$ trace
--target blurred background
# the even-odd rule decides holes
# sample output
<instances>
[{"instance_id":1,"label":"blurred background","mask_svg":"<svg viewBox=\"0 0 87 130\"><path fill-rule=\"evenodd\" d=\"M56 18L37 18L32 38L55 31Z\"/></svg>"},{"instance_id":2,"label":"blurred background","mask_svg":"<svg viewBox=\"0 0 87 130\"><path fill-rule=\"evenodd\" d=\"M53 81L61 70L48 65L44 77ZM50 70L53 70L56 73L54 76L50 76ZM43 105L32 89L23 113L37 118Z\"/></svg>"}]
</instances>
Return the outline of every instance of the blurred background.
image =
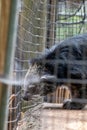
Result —
<instances>
[{"instance_id":1,"label":"blurred background","mask_svg":"<svg viewBox=\"0 0 87 130\"><path fill-rule=\"evenodd\" d=\"M21 124L20 120L26 120L32 122L36 122L36 125L40 117L38 115L42 107L41 105L44 101L40 96L32 101L26 102L22 100L22 90L23 80L27 71L28 71L29 67L28 63L31 58L41 55L44 50L49 48L53 45L69 37L87 32L87 0L36 0L38 1L32 0L7 0L9 1L4 0L0 0L0 102L1 110L0 110L2 114L1 119L2 119L7 122L7 128L5 129L12 130L19 130L19 127L19 126L23 124L23 121ZM56 104L55 103L59 104L63 102L64 100L65 99L70 98L70 93L67 87L68 86L62 86L62 88L58 88L55 92L50 94L45 97L45 102L52 103ZM28 130L28 127L32 126L32 130L36 129L35 124L29 123L26 126L26 130ZM34 113L38 120L34 118L33 119L32 113L34 112L37 111L37 113ZM7 116L3 118L3 114L3 113L7 113ZM26 115L29 115L29 119L27 119ZM20 130L21 129L25 130L23 125L23 129L21 126ZM12 85L11 82L11 78L12 79ZM36 109L36 105L37 107L39 109ZM1 104L4 102L4 105ZM15 83L13 83L14 80ZM28 114L27 112L28 109ZM1 128L3 127L2 125Z\"/></svg>"}]
</instances>

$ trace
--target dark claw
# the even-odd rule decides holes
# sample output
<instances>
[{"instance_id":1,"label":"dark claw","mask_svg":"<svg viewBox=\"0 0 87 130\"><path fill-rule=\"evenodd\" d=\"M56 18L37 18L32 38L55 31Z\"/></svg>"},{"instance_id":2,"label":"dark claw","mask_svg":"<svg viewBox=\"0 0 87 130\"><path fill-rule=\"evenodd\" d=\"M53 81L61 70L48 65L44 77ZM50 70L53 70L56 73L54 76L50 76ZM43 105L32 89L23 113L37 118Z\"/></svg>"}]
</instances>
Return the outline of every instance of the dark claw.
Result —
<instances>
[{"instance_id":1,"label":"dark claw","mask_svg":"<svg viewBox=\"0 0 87 130\"><path fill-rule=\"evenodd\" d=\"M72 100L65 100L63 104L63 109L74 110L79 110L84 108L85 106L85 104L80 103L76 102L72 102Z\"/></svg>"},{"instance_id":2,"label":"dark claw","mask_svg":"<svg viewBox=\"0 0 87 130\"><path fill-rule=\"evenodd\" d=\"M50 83L53 84L51 83L55 84L57 81L57 80L56 76L50 75L43 75L40 80L41 84L42 82L45 83Z\"/></svg>"}]
</instances>

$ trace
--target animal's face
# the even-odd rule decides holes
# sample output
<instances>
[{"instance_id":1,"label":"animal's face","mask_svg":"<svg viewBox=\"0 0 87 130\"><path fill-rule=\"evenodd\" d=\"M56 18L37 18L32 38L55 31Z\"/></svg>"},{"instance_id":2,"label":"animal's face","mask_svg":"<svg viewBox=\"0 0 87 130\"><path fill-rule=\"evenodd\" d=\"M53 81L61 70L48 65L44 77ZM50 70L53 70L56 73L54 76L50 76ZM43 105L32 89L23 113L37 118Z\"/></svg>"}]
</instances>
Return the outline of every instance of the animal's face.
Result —
<instances>
[{"instance_id":1,"label":"animal's face","mask_svg":"<svg viewBox=\"0 0 87 130\"><path fill-rule=\"evenodd\" d=\"M46 95L50 92L53 92L55 87L52 86L55 86L51 83L53 82L50 82L50 78L55 78L53 77L49 74L49 73L48 69L43 65L33 64L32 66L31 64L25 76L23 90L24 90L24 94L23 97L26 101L27 100L31 99L33 95L39 94L42 95Z\"/></svg>"}]
</instances>

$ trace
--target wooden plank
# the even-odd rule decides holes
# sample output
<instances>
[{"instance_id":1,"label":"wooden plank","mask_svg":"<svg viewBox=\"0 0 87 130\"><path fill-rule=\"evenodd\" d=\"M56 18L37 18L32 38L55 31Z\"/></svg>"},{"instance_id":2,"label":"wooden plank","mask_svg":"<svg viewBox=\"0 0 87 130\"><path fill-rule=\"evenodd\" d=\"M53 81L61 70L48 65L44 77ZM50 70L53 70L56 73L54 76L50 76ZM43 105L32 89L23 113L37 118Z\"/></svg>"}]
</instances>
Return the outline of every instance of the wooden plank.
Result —
<instances>
[{"instance_id":1,"label":"wooden plank","mask_svg":"<svg viewBox=\"0 0 87 130\"><path fill-rule=\"evenodd\" d=\"M87 110L77 110L79 111L75 110L71 110L55 109L44 109L42 112L41 120L42 122L41 126L41 130L87 130Z\"/></svg>"},{"instance_id":2,"label":"wooden plank","mask_svg":"<svg viewBox=\"0 0 87 130\"><path fill-rule=\"evenodd\" d=\"M0 3L1 7L0 5L1 8L0 11L1 9L0 14L1 14L0 17L0 74L3 74L5 61L6 50L7 46L6 43L7 45L7 38L8 32L7 34L8 30L9 21L10 7L10 0L6 1L7 0L2 0Z\"/></svg>"},{"instance_id":3,"label":"wooden plank","mask_svg":"<svg viewBox=\"0 0 87 130\"><path fill-rule=\"evenodd\" d=\"M9 21L10 9L10 0L6 1L7 0L0 0L0 75L3 75L4 73L5 59L7 44L7 38L8 32L7 34L8 30ZM2 94L2 85L0 82L0 98L1 100ZM0 105L2 104L0 100Z\"/></svg>"},{"instance_id":4,"label":"wooden plank","mask_svg":"<svg viewBox=\"0 0 87 130\"><path fill-rule=\"evenodd\" d=\"M11 62L12 64L13 52L13 35L14 27L13 29L14 25L15 18L16 4L16 0L11 0L13 1L9 0L7 1L5 0L1 0L1 9L0 14L1 12L0 19L0 76L2 75L10 77L11 73L12 66ZM9 86L3 83L0 83L0 121L1 119L0 126L0 130L6 130L7 126L7 123L6 123L8 115L8 100L9 90Z\"/></svg>"},{"instance_id":5,"label":"wooden plank","mask_svg":"<svg viewBox=\"0 0 87 130\"><path fill-rule=\"evenodd\" d=\"M7 44L7 38L8 32L7 34L8 30L9 21L10 9L10 0L6 1L7 0L0 0L0 75L3 75L4 73L5 59ZM0 82L0 98L1 100L2 92L2 87L1 89L2 85ZM1 101L0 103L1 105Z\"/></svg>"},{"instance_id":6,"label":"wooden plank","mask_svg":"<svg viewBox=\"0 0 87 130\"><path fill-rule=\"evenodd\" d=\"M8 32L7 34L8 30L9 19L10 11L10 0L6 1L7 0L0 0L0 75L3 75L4 71L5 61L6 50L7 44L7 38ZM2 84L0 82L0 98L1 100L2 93L2 89L1 88ZM1 105L1 101L0 103Z\"/></svg>"},{"instance_id":7,"label":"wooden plank","mask_svg":"<svg viewBox=\"0 0 87 130\"><path fill-rule=\"evenodd\" d=\"M10 9L10 4L11 0L6 0L8 1L4 0L0 0L0 75L4 75L5 60L6 54L7 44L8 30L9 21ZM2 86L2 83L0 83L0 120L2 120L2 122L0 124L0 128L1 130L6 129L6 124L4 123L6 120L6 118L4 118L8 115L5 116L7 109L6 111L4 107L4 110L3 107L5 104L4 99L5 101L6 92L3 90L5 90L5 86Z\"/></svg>"},{"instance_id":8,"label":"wooden plank","mask_svg":"<svg viewBox=\"0 0 87 130\"><path fill-rule=\"evenodd\" d=\"M46 109L51 109L49 108L56 109L61 109L62 107L62 102L61 104L55 103L43 103L43 108Z\"/></svg>"}]
</instances>

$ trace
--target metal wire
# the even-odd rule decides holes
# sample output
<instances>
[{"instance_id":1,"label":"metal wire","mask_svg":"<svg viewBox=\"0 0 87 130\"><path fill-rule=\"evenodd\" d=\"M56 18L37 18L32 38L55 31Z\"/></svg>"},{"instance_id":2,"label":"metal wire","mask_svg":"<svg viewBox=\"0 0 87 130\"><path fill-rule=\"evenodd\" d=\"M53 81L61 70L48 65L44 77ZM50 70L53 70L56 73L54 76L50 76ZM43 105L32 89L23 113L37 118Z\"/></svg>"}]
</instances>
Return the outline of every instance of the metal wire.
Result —
<instances>
[{"instance_id":1,"label":"metal wire","mask_svg":"<svg viewBox=\"0 0 87 130\"><path fill-rule=\"evenodd\" d=\"M14 63L14 67L12 81L8 79L1 78L0 81L7 84L13 85L15 86L11 88L11 94L15 94L15 97L11 99L12 101L11 105L9 107L9 119L8 124L9 122L8 130L13 130L17 128L19 130L27 130L29 129L36 130L40 129L40 114L42 109L43 97L38 96L34 98L28 102L22 100L22 94L23 80L29 68L29 59L40 56L46 48L50 48L53 45L69 37L73 36L77 34L86 32L87 28L87 22L86 24L87 18L87 7L86 9L87 1L85 0L84 2L84 0L78 3L73 2L73 0L72 1L66 0L48 0L50 1L44 0L22 0L21 4L22 4L21 10L22 11L18 12L19 17L18 26L17 38L16 43L17 41ZM57 91L50 95L49 94L43 99L47 102L61 103L63 102L65 98L70 98L71 94L70 96L69 90L65 87L57 89ZM83 79L83 81L76 79L72 79L68 76L67 82L77 83L86 84L87 80ZM64 61L62 60L58 60L60 61L55 60L56 64L64 62L69 65L73 65L73 61L69 60ZM87 61L80 61L74 60L74 64L84 66L87 64ZM47 62L54 62L54 61L50 60L46 61L45 59L44 63ZM61 82L61 79L56 79L57 81ZM67 79L62 79L64 83ZM22 113L23 115L22 119L21 117ZM19 121L20 117L21 119L19 123ZM55 66L55 70L56 72L56 68ZM86 102L86 100L83 101Z\"/></svg>"}]
</instances>

